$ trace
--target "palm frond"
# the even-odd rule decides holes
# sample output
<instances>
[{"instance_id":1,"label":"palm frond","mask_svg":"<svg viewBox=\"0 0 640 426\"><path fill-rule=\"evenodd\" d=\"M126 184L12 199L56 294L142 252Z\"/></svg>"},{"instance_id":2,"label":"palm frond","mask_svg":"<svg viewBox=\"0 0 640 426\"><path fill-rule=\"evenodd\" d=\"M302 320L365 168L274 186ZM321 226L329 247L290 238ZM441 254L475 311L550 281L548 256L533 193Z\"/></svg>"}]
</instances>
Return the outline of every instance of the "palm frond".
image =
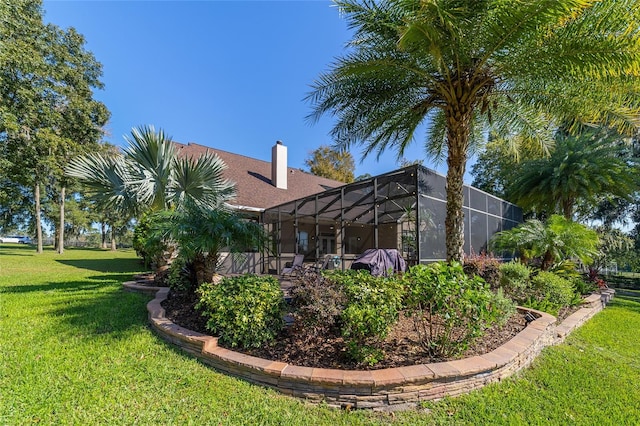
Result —
<instances>
[{"instance_id":1,"label":"palm frond","mask_svg":"<svg viewBox=\"0 0 640 426\"><path fill-rule=\"evenodd\" d=\"M548 158L526 161L521 164L516 178L509 189L510 194L521 206L541 211L554 212L566 214L572 214L578 202L595 205L601 196L606 195L627 198L639 189L633 167L621 154L620 144L610 142L610 136L602 136L593 131L576 136L559 133L555 149Z\"/></svg>"},{"instance_id":2,"label":"palm frond","mask_svg":"<svg viewBox=\"0 0 640 426\"><path fill-rule=\"evenodd\" d=\"M172 205L183 206L190 204L213 209L218 208L223 208L224 203L235 197L235 184L223 177L223 172L227 167L223 161L215 154L207 153L195 159L184 157L176 160L174 172L172 181L168 188L168 200Z\"/></svg>"},{"instance_id":3,"label":"palm frond","mask_svg":"<svg viewBox=\"0 0 640 426\"><path fill-rule=\"evenodd\" d=\"M444 161L446 157L446 142L447 134L446 118L442 110L436 110L430 117L430 124L427 130L427 135L425 139L425 152L427 156L433 160L436 165L437 165Z\"/></svg>"},{"instance_id":4,"label":"palm frond","mask_svg":"<svg viewBox=\"0 0 640 426\"><path fill-rule=\"evenodd\" d=\"M67 176L78 178L89 191L87 195L104 211L114 210L122 214L133 214L138 211L138 198L134 190L135 182L130 172L131 165L122 155L110 156L105 156L93 153L76 159L70 163L66 170Z\"/></svg>"},{"instance_id":5,"label":"palm frond","mask_svg":"<svg viewBox=\"0 0 640 426\"><path fill-rule=\"evenodd\" d=\"M557 125L551 117L530 104L523 101L521 97L516 94L509 94L508 89L503 92L496 91L490 103L494 103L494 107L490 107L492 112L492 122L486 122L484 127L500 135L508 136L507 140L513 142L512 149L515 154L519 151L519 145L515 144L520 140L532 142L539 146L544 155L548 154L555 144L554 135Z\"/></svg>"},{"instance_id":6,"label":"palm frond","mask_svg":"<svg viewBox=\"0 0 640 426\"><path fill-rule=\"evenodd\" d=\"M176 150L171 138L161 129L157 132L153 126L144 126L137 128L132 128L131 137L124 136L129 146L125 149L125 155L130 161L138 166L135 172L139 178L138 182L143 193L142 199L146 202L151 202L157 208L162 208L166 206L165 194L167 189L171 184L172 178L173 163L176 159Z\"/></svg>"}]
</instances>

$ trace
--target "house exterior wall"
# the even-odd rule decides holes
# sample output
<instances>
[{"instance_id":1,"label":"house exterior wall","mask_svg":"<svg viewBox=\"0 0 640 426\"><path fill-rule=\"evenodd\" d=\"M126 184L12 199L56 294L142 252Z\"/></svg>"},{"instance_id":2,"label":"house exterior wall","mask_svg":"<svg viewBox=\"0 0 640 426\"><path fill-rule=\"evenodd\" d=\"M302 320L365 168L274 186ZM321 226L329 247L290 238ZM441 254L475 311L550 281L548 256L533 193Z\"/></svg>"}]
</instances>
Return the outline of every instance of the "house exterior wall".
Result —
<instances>
[{"instance_id":1,"label":"house exterior wall","mask_svg":"<svg viewBox=\"0 0 640 426\"><path fill-rule=\"evenodd\" d=\"M221 263L217 270L221 275L246 274L244 273L259 274L262 270L262 262L261 264L262 257L260 253L232 253L226 252L220 254Z\"/></svg>"}]
</instances>

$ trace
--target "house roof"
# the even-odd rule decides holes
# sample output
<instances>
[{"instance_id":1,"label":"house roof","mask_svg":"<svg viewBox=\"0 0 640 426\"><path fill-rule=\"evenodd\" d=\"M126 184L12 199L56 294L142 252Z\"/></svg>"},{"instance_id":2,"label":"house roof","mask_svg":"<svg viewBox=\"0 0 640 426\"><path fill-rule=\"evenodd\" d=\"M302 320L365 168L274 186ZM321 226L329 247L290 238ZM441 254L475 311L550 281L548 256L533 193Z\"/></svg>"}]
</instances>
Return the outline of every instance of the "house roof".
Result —
<instances>
[{"instance_id":1,"label":"house roof","mask_svg":"<svg viewBox=\"0 0 640 426\"><path fill-rule=\"evenodd\" d=\"M175 142L179 155L186 155L197 158L207 152L212 152L218 155L228 167L224 173L225 177L236 183L237 196L232 204L243 207L247 210L254 209L264 209L281 204L344 185L344 183L311 174L296 168L288 167L288 180L287 189L276 188L271 182L271 162L261 160L193 143L183 144Z\"/></svg>"}]
</instances>

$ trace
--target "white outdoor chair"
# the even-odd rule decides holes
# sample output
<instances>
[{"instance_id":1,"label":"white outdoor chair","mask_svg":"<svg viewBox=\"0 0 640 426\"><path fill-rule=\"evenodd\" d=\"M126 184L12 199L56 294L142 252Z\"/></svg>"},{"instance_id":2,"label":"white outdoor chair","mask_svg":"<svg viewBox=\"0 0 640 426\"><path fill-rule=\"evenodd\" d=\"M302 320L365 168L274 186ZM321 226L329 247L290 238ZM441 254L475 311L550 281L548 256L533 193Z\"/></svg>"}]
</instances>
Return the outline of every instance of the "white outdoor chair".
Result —
<instances>
[{"instance_id":1,"label":"white outdoor chair","mask_svg":"<svg viewBox=\"0 0 640 426\"><path fill-rule=\"evenodd\" d=\"M282 275L290 275L294 273L294 272L301 271L303 266L304 256L303 254L296 254L292 263L291 267L286 267L282 269Z\"/></svg>"}]
</instances>

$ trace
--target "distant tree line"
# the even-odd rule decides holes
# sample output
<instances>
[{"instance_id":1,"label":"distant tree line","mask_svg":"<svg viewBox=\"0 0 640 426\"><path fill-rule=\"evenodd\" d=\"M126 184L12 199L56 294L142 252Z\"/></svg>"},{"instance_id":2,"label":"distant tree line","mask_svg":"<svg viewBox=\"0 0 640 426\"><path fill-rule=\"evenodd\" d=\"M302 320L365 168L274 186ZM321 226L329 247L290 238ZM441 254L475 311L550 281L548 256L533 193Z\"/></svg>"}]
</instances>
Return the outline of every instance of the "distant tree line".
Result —
<instances>
[{"instance_id":1,"label":"distant tree line","mask_svg":"<svg viewBox=\"0 0 640 426\"><path fill-rule=\"evenodd\" d=\"M81 153L106 149L100 142L104 135L103 127L111 116L105 105L94 99L94 90L103 88L101 65L85 47L85 39L74 28L62 29L52 24L44 24L41 0L16 0L0 2L0 232L5 233L21 229L36 237L38 252L42 252L43 234L43 220L55 233L58 252L64 251L64 236L78 235L90 227L92 222L111 221L77 193L77 181L65 175L64 170L71 159Z\"/></svg>"}]
</instances>

